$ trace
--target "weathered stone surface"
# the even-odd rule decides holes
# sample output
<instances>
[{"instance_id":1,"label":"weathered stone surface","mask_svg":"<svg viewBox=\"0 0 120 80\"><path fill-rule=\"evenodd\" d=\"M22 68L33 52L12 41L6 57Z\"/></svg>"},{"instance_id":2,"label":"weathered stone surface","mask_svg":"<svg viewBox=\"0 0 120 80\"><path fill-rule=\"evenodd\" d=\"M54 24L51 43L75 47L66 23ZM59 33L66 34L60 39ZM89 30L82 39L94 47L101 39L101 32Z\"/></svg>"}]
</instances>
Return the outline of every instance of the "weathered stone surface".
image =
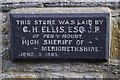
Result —
<instances>
[{"instance_id":1,"label":"weathered stone surface","mask_svg":"<svg viewBox=\"0 0 120 80\"><path fill-rule=\"evenodd\" d=\"M108 76L112 75L112 77L116 77L120 72L119 73L120 69L119 66L120 68L120 66L118 62L120 61L115 59L113 60L112 58L111 61L108 63L89 63L73 62L60 62L62 63L56 62L44 62L46 63L42 62L43 63L39 62L25 62L21 63L19 62L15 63L11 61L10 62L9 55L8 51L5 51L3 55L3 68L2 72L10 73L15 72L15 73L18 72L16 73L23 72L29 72L38 73L38 77L69 77L69 76L73 77L77 77L78 76L78 77L82 74L76 74L78 73L86 73L91 72L100 73L105 76L101 76L103 77L110 77ZM106 72L106 74L102 74L105 72ZM66 76L65 74L66 71ZM78 75L76 76L74 75Z\"/></svg>"},{"instance_id":2,"label":"weathered stone surface","mask_svg":"<svg viewBox=\"0 0 120 80\"><path fill-rule=\"evenodd\" d=\"M29 14L29 13L33 14L38 13L72 13L70 14L75 13L110 13L110 9L105 7L99 7L89 8L85 7L81 8L83 7L75 8L76 7L72 8L27 8L15 9L11 10L11 14L21 13L21 14L25 13L23 14Z\"/></svg>"},{"instance_id":3,"label":"weathered stone surface","mask_svg":"<svg viewBox=\"0 0 120 80\"><path fill-rule=\"evenodd\" d=\"M88 79L90 78L93 79L97 79L98 78L102 80L102 78L104 78L102 73L95 73L89 72L91 73L87 72L89 73L78 73L70 72L72 73L66 72L56 72L58 73L54 72L56 73L46 73L46 76L44 77L51 78L79 78L83 79L81 78L85 79L89 78ZM40 75L40 77L41 77L41 76Z\"/></svg>"},{"instance_id":4,"label":"weathered stone surface","mask_svg":"<svg viewBox=\"0 0 120 80\"><path fill-rule=\"evenodd\" d=\"M37 78L37 75L34 73L23 73L19 72L21 73L15 73L5 74L1 74L0 76L0 80L3 79L3 80L6 79L11 79L9 78L13 79L13 78L17 79L21 78L19 79L27 79L25 78L30 79L32 78L33 79Z\"/></svg>"},{"instance_id":5,"label":"weathered stone surface","mask_svg":"<svg viewBox=\"0 0 120 80\"><path fill-rule=\"evenodd\" d=\"M27 0L22 1L24 0L5 0L4 3L15 2L109 2L111 0L101 0L103 1L99 0L91 0L93 1L89 0L56 0L58 1L54 0L29 0L31 1ZM114 0L114 2L118 2L120 0Z\"/></svg>"},{"instance_id":6,"label":"weathered stone surface","mask_svg":"<svg viewBox=\"0 0 120 80\"><path fill-rule=\"evenodd\" d=\"M2 45L2 41L0 41L0 74L2 71L2 50L3 52L2 48L3 49ZM1 31L0 34L0 39L2 39L1 35Z\"/></svg>"},{"instance_id":7,"label":"weathered stone surface","mask_svg":"<svg viewBox=\"0 0 120 80\"><path fill-rule=\"evenodd\" d=\"M0 74L2 71L2 47L3 49L2 44L2 31L1 33L2 29L2 13L0 13Z\"/></svg>"},{"instance_id":8,"label":"weathered stone surface","mask_svg":"<svg viewBox=\"0 0 120 80\"><path fill-rule=\"evenodd\" d=\"M4 14L0 13L0 33L2 30L2 15Z\"/></svg>"},{"instance_id":9,"label":"weathered stone surface","mask_svg":"<svg viewBox=\"0 0 120 80\"><path fill-rule=\"evenodd\" d=\"M116 22L120 22L120 21L120 17L119 19L116 14L119 14L115 12L117 11L113 11L115 15L111 15L114 17L115 21L115 25L113 25L112 40L112 45L111 50L112 48L111 58L115 58L113 59L111 59L111 61L107 63L95 63L73 62L75 63L67 62L48 62L25 62L21 63L19 62L17 63L10 61L9 56L8 48L4 48L3 50L5 50L3 54L2 53L3 59L3 68L2 72L5 73L9 73L7 74L6 75L0 74L0 79L2 75L4 78L8 78L12 77L8 74L11 73L17 74L21 76L23 73L20 72L24 72L27 76L27 74L29 75L29 73L34 73L33 76L36 72L39 78L42 77L57 77L55 78L62 77L78 77L83 73L90 73L92 72L102 77L111 78L115 77L113 78L119 77L120 79L120 53L119 55L120 51L119 45L120 45L119 39L120 40L119 34L120 30L120 23L118 24L119 23L116 24ZM26 0L29 3L19 3L20 0L10 0L5 1L1 0L7 4L0 5L1 8L2 6L4 10L8 10L8 11L12 9L19 8L21 7L22 8L26 7L25 5L27 5L27 7L43 7L47 6L46 7L52 6L54 7L53 3L49 2L51 0L35 0L38 1L48 1L48 3L45 4L44 2L42 3L43 2L37 3L33 3L36 1L34 0ZM54 5L58 5L59 6L66 7L62 4L71 4L70 2L66 3L60 3L58 2ZM77 3L73 5L74 6L78 6L81 4ZM30 4L29 1L33 1L34 2ZM21 2L24 2L25 0L21 0ZM11 1L14 3L13 4L10 3L10 2ZM69 0L63 0L67 2ZM99 3L100 6L103 3ZM76 0L71 0L74 2ZM7 35L8 33L7 31L7 33L5 32ZM119 10L118 8L117 12ZM117 26L116 26L117 24L119 25ZM8 27L10 26L5 26ZM4 37L6 36L5 34ZM86 1L88 0L84 0ZM16 2L15 4L14 2ZM115 5L117 6L117 4ZM117 7L115 8L117 9ZM77 0L78 1L80 0ZM17 6L18 4L18 7ZM6 20L5 21L6 23ZM116 59L117 58L119 59ZM32 74L30 75L31 76Z\"/></svg>"},{"instance_id":10,"label":"weathered stone surface","mask_svg":"<svg viewBox=\"0 0 120 80\"><path fill-rule=\"evenodd\" d=\"M111 60L111 62L109 63L95 63L97 64L93 63L92 64L90 63L83 63L75 62L71 63L67 62L57 63L51 62L53 63L39 63L41 62L35 63L14 63L10 61L2 61L4 62L3 64L4 68L3 66L3 72L7 72L5 73L12 72L28 72L32 73L30 72L40 73L40 76L44 77L45 75L47 76L47 73L50 73L50 74L48 74L48 76L51 74L51 72L58 73L58 75L60 71L61 72L60 75L64 76L64 74L62 74L62 73L67 72L67 74L70 73L75 73L73 74L80 73L87 73L91 72L100 73L104 74L102 73L106 72L105 76L113 75L112 76L112 77L116 77L117 73L118 74L120 70L119 66L120 67L119 63L118 62L120 61L116 60ZM73 76L75 75L71 76L71 77L75 77Z\"/></svg>"},{"instance_id":11,"label":"weathered stone surface","mask_svg":"<svg viewBox=\"0 0 120 80\"><path fill-rule=\"evenodd\" d=\"M101 2L100 0L100 2L96 0L94 2L93 0L88 2L87 0L82 0L84 1L79 0L81 1L77 0L73 1L67 0L59 0L61 1L57 0L58 1L54 0L43 0L45 1L41 0L35 1L34 0L30 0L30 3L28 0L24 1L26 0L23 1L23 0L18 1L20 0L14 0L16 1L8 0L10 1L5 1L1 2L4 4L0 5L2 8L1 10L4 11L9 11L13 9L21 8L25 7L23 8L34 7L40 8L43 7L94 7L92 6L96 7L100 6L98 7L104 7L102 6L106 7L106 6L114 9L117 8L119 3L117 2L119 1L111 2L113 3L106 1L106 0Z\"/></svg>"}]
</instances>

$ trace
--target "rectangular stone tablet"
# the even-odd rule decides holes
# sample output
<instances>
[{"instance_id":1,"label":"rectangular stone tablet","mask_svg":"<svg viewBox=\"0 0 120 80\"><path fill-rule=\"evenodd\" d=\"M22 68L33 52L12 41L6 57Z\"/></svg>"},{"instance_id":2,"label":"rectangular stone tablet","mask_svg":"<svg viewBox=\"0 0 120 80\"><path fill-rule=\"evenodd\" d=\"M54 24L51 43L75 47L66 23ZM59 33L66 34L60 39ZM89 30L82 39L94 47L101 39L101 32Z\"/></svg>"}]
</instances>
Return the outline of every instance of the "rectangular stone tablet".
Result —
<instances>
[{"instance_id":1,"label":"rectangular stone tablet","mask_svg":"<svg viewBox=\"0 0 120 80\"><path fill-rule=\"evenodd\" d=\"M15 61L20 60L81 60L90 61L88 60L97 61L107 61L109 60L110 46L110 39L111 39L110 35L111 31L110 22L110 11L108 8L102 7L97 7L93 8L29 8L12 10L10 14L10 45L10 49L11 59Z\"/></svg>"}]
</instances>

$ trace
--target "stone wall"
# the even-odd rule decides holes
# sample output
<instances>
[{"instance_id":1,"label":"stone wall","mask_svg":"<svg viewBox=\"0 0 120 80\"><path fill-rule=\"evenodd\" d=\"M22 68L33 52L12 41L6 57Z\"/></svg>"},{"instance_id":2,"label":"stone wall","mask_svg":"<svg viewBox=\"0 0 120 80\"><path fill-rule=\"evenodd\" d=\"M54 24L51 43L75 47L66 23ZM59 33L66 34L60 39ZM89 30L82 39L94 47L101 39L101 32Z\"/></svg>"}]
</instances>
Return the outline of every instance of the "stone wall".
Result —
<instances>
[{"instance_id":1,"label":"stone wall","mask_svg":"<svg viewBox=\"0 0 120 80\"><path fill-rule=\"evenodd\" d=\"M11 1L13 0L8 1L8 0L7 1L0 4L1 9L0 16L0 79L5 78L96 78L101 80L104 78L115 79L119 79L120 77L120 54L119 56L120 50L120 18L118 17L120 13L120 11L118 8L118 2L113 3L116 4L113 8L109 6L107 6L111 8L112 15L112 21L111 25L113 29L112 30L112 39L111 44L112 42L111 48L110 61L108 62L95 62L97 63L89 62L57 62L53 61L47 62L14 62L10 60L9 51L9 17L8 19L10 10L18 8L38 7L40 8L45 7L57 7L59 6L64 8L65 7L77 7L86 6L88 7L93 5L96 6L100 6L99 4L106 6L107 3L105 2L94 4L96 3L92 2L89 4L84 2L82 3L75 0L71 1L64 1L62 2L61 0L57 2L55 1L51 2L50 0L45 0L33 1L31 2L27 0L25 0L29 2L24 2L21 0L23 2L19 2L19 0ZM74 2L74 6L73 4Z\"/></svg>"}]
</instances>

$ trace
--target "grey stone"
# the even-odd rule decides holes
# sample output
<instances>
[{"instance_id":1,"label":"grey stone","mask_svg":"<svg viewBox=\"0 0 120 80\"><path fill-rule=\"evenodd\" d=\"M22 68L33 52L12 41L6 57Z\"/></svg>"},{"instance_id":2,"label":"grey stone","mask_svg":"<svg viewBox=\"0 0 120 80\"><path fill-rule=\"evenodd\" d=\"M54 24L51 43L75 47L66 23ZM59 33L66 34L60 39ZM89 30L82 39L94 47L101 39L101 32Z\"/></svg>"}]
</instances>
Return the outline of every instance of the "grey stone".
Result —
<instances>
[{"instance_id":1,"label":"grey stone","mask_svg":"<svg viewBox=\"0 0 120 80\"><path fill-rule=\"evenodd\" d=\"M2 50L5 50L3 56L3 63L3 70L0 70L4 73L2 74L0 74L0 79L1 77L6 78L8 78L21 76L25 77L25 75L36 77L36 72L38 77L38 78L45 77L56 77L54 78L63 77L67 78L74 77L79 77L79 78L84 76L85 77L93 77L97 76L101 78L103 77L106 78L117 78L119 76L120 78L120 59L111 59L111 61L106 63L93 63L75 62L60 62L62 63L56 62L57 63L51 62L53 63L45 62L25 62L21 63L19 62L17 63L10 61L9 57L9 53L6 50L9 48L5 48ZM2 6L0 4L0 8L1 7L6 10L11 10L16 8L33 7L42 7L46 6L42 4L48 3L47 4L46 7L53 5L54 8L54 6L52 2L55 1L56 1L56 4L61 5L64 7L64 3L58 3L64 1L68 3L66 4L71 4L70 2L73 2L72 5L71 6L74 4L75 7L76 6L80 5L80 4L75 2L78 2L76 1L89 1L87 0L4 0L6 1L1 0L4 2L2 3L6 3L6 4L2 4ZM26 12L27 12L31 9L20 9L17 11L23 12L21 11L25 12L24 10L28 10ZM3 19L0 15L0 20L1 18L3 22L6 22L5 18L3 21L4 16ZM90 5L91 4L81 3L83 4L82 6ZM98 5L105 5L105 3L98 3ZM0 55L0 63L1 64L2 64L1 62L2 57ZM115 15L119 13L117 13L113 11L113 15L114 13ZM0 30L2 30L2 27L0 23ZM0 52L2 48L1 47L2 45L0 44ZM1 35L2 33L0 33L0 40L2 36ZM98 12L100 12L97 9L95 10ZM30 11L32 12L34 9L34 8ZM35 2L39 2L40 3L35 3ZM74 2L77 3L75 5L74 3ZM32 2L31 4L28 2ZM25 1L27 3L24 3ZM117 18L118 19L116 16L115 19ZM8 34L9 33L5 34L8 35ZM3 35L4 37L6 36L4 35ZM36 11L37 13L37 8ZM3 74L6 73L8 74ZM34 74L29 74L32 73ZM23 3L21 3L22 1ZM116 6L118 6L117 4ZM14 9L13 11L15 11ZM0 65L0 67L2 66ZM58 11L59 13L59 10Z\"/></svg>"},{"instance_id":2,"label":"grey stone","mask_svg":"<svg viewBox=\"0 0 120 80\"><path fill-rule=\"evenodd\" d=\"M0 13L0 33L2 30L2 15L4 14Z\"/></svg>"},{"instance_id":3,"label":"grey stone","mask_svg":"<svg viewBox=\"0 0 120 80\"><path fill-rule=\"evenodd\" d=\"M2 51L3 48L1 42L0 43L0 74L2 71L2 53L3 49ZM0 39L2 39L1 37Z\"/></svg>"},{"instance_id":4,"label":"grey stone","mask_svg":"<svg viewBox=\"0 0 120 80\"><path fill-rule=\"evenodd\" d=\"M32 14L39 13L110 13L110 9L105 7L99 7L89 8L85 7L81 8L82 7L77 8L73 7L75 8L29 8L15 9L11 10L11 14L14 13L19 13L24 14L22 13L26 14L27 12L27 14L32 13Z\"/></svg>"},{"instance_id":5,"label":"grey stone","mask_svg":"<svg viewBox=\"0 0 120 80\"><path fill-rule=\"evenodd\" d=\"M37 78L37 75L34 73L10 73L8 74L1 74L0 76L0 80L5 79L20 78L21 80L21 78L25 79L23 78L35 78L33 79Z\"/></svg>"},{"instance_id":6,"label":"grey stone","mask_svg":"<svg viewBox=\"0 0 120 80\"><path fill-rule=\"evenodd\" d=\"M32 1L24 0L8 0L10 1L7 0L2 2L4 4L0 5L2 8L0 10L5 11L9 11L13 9L22 8L35 7L39 8L44 7L99 7L97 6L102 7L104 6L105 8L106 6L112 8L117 8L119 3L117 2L119 1L113 1L112 3L108 1L105 0L101 2L96 0L97 1L83 0L56 0L58 1L54 0L30 0Z\"/></svg>"},{"instance_id":7,"label":"grey stone","mask_svg":"<svg viewBox=\"0 0 120 80\"><path fill-rule=\"evenodd\" d=\"M54 0L29 0L31 1L27 0L22 1L24 0L5 0L4 3L17 2L109 2L111 0L101 0L103 1L99 0L91 0L93 1L89 0L56 0L58 1ZM120 0L114 0L114 2L118 2Z\"/></svg>"},{"instance_id":8,"label":"grey stone","mask_svg":"<svg viewBox=\"0 0 120 80\"><path fill-rule=\"evenodd\" d=\"M43 7L43 4L41 3L35 2L33 3L29 2L17 3L12 2L14 3L9 2L11 3L3 3L2 5L2 9L0 10L4 11L8 11L12 9L20 8L24 8L23 7L25 8L32 7Z\"/></svg>"},{"instance_id":9,"label":"grey stone","mask_svg":"<svg viewBox=\"0 0 120 80\"><path fill-rule=\"evenodd\" d=\"M89 79L96 79L99 80L97 79L102 80L102 78L104 78L102 73L75 73L71 72L71 73L64 72L61 72L57 73L47 73L45 77L50 78L76 78L87 79L91 78Z\"/></svg>"},{"instance_id":10,"label":"grey stone","mask_svg":"<svg viewBox=\"0 0 120 80\"><path fill-rule=\"evenodd\" d=\"M2 48L3 50L2 43L2 31L1 33L2 29L2 15L4 14L0 13L0 74L2 71L2 50L3 52Z\"/></svg>"}]
</instances>

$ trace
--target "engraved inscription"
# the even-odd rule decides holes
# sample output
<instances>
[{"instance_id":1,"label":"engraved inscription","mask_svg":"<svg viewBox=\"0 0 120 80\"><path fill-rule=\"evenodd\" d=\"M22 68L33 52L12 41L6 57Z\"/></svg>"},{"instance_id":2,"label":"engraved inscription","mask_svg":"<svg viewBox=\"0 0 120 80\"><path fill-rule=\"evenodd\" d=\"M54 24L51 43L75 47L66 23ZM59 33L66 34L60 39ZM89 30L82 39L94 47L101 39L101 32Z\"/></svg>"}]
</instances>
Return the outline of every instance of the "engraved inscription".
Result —
<instances>
[{"instance_id":1,"label":"engraved inscription","mask_svg":"<svg viewBox=\"0 0 120 80\"><path fill-rule=\"evenodd\" d=\"M13 42L12 46L13 54L14 54L18 57L17 58L23 59L25 58L36 59L51 58L55 59L59 58L63 59L63 58L67 59L71 58L69 59L95 59L99 58L100 59L104 59L106 54L106 38L107 30L106 17L97 17L99 16L91 17L90 16L84 17L78 17L80 16L75 17L70 15L66 17L62 17L59 13L58 16L49 16L47 14L43 14L48 16L47 17L40 15L36 17L35 14L28 14L32 16L24 17L24 15L20 17L12 17L16 14L12 14L14 15L11 15L11 34ZM23 14L19 14L17 15L21 15Z\"/></svg>"}]
</instances>

